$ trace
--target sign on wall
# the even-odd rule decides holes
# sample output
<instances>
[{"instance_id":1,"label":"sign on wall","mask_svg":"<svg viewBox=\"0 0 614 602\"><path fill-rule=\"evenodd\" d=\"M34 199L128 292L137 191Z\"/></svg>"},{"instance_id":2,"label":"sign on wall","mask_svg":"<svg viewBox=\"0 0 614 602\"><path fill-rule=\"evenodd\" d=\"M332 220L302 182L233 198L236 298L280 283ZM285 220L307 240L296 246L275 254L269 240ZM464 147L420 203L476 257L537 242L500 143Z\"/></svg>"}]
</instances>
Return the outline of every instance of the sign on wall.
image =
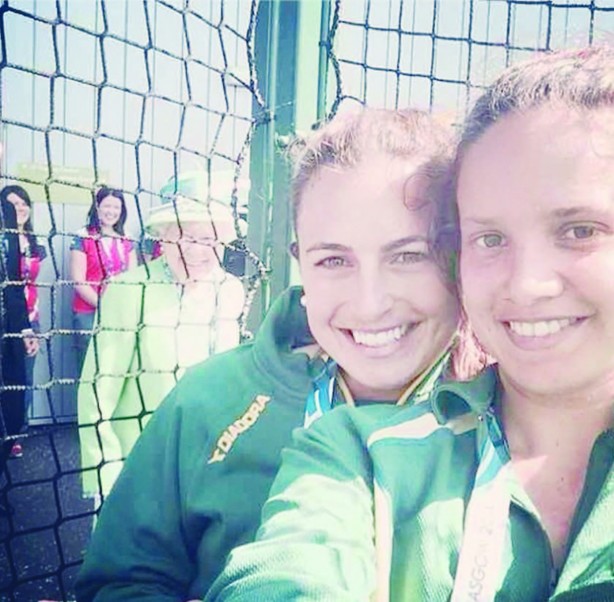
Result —
<instances>
[{"instance_id":1,"label":"sign on wall","mask_svg":"<svg viewBox=\"0 0 614 602\"><path fill-rule=\"evenodd\" d=\"M21 163L17 165L16 176L21 186L26 189L33 202L47 202L47 196L45 190L47 184L49 191L49 200L53 203L90 205L92 201L92 190L102 183L109 183L109 172L99 170L97 182L93 168L85 167L53 166L51 176L48 164L38 163Z\"/></svg>"}]
</instances>

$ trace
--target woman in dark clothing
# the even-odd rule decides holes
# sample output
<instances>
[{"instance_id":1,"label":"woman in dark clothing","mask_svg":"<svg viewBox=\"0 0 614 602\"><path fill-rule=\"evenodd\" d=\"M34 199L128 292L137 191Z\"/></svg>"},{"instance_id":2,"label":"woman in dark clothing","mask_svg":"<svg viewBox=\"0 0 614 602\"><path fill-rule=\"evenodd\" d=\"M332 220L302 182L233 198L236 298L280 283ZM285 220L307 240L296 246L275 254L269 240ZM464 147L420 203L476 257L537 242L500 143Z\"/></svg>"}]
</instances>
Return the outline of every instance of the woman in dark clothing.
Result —
<instances>
[{"instance_id":1,"label":"woman in dark clothing","mask_svg":"<svg viewBox=\"0 0 614 602\"><path fill-rule=\"evenodd\" d=\"M30 329L23 286L19 273L19 246L15 208L9 201L1 201L0 206L0 389L0 479L4 471L6 462L13 443L12 436L20 432L24 419L24 411L25 389L12 389L25 383L25 357L26 353L25 340L21 335L30 333ZM0 514L7 511L0 503Z\"/></svg>"}]
</instances>

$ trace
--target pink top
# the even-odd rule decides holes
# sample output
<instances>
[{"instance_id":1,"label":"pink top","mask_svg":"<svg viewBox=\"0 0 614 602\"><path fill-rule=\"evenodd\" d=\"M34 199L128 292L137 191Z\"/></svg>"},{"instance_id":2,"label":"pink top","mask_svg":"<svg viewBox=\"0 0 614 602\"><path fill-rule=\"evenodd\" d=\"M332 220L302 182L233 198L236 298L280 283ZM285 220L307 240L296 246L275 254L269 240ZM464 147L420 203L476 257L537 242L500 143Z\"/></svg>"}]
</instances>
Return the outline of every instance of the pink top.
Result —
<instances>
[{"instance_id":1,"label":"pink top","mask_svg":"<svg viewBox=\"0 0 614 602\"><path fill-rule=\"evenodd\" d=\"M20 249L20 271L21 279L26 282L24 289L29 320L31 324L39 321L39 308L37 287L35 283L40 271L40 265L42 261L46 256L46 252L44 247L36 243L34 247L26 237L26 245Z\"/></svg>"},{"instance_id":2,"label":"pink top","mask_svg":"<svg viewBox=\"0 0 614 602\"><path fill-rule=\"evenodd\" d=\"M99 294L104 288L105 283L110 277L127 270L129 266L129 257L134 243L122 237L101 236L93 230L84 230L73 238L70 249L83 252L86 256L86 271L85 280ZM91 305L75 292L72 307L76 313L91 313L96 311L96 307Z\"/></svg>"}]
</instances>

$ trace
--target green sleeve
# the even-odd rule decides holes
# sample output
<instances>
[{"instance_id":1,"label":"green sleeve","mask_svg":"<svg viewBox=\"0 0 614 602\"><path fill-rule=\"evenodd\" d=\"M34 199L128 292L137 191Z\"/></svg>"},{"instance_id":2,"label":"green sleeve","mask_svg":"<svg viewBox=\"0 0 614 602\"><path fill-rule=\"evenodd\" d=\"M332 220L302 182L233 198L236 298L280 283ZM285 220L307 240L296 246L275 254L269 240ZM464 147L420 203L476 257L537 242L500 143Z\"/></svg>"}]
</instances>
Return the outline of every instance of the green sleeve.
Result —
<instances>
[{"instance_id":1,"label":"green sleeve","mask_svg":"<svg viewBox=\"0 0 614 602\"><path fill-rule=\"evenodd\" d=\"M340 408L323 417L308 430L299 429L295 432L293 446L284 452L282 465L262 513L262 523L254 543L235 548L225 570L212 587L205 601L229 602L236 600L299 601L316 600L342 602L367 602L375 589L375 561L371 465L361 440L345 408Z\"/></svg>"},{"instance_id":2,"label":"green sleeve","mask_svg":"<svg viewBox=\"0 0 614 602\"><path fill-rule=\"evenodd\" d=\"M76 583L77 601L82 602L138 601L161 602L182 602L188 598L189 588L196 574L194 559L189 552L183 526L182 497L185 487L181 475L192 474L202 462L207 437L202 433L203 442L191 441L189 445L180 446L187 423L194 420L194 416L188 416L177 401L180 396L180 384L169 395L156 411L130 453L119 477L103 506Z\"/></svg>"},{"instance_id":3,"label":"green sleeve","mask_svg":"<svg viewBox=\"0 0 614 602\"><path fill-rule=\"evenodd\" d=\"M216 305L216 318L214 326L215 332L215 343L211 353L219 353L236 347L240 341L240 330L239 321L245 300L245 294L241 281L233 276L229 275L220 283Z\"/></svg>"},{"instance_id":4,"label":"green sleeve","mask_svg":"<svg viewBox=\"0 0 614 602\"><path fill-rule=\"evenodd\" d=\"M82 371L78 392L78 417L82 468L87 471L83 476L84 493L91 494L99 492L97 467L105 460L105 478L112 482L121 468L123 455L120 443L113 429L112 417L118 405L127 376L130 371L135 353L142 285L135 283L111 282L102 297L96 319L97 329L90 342Z\"/></svg>"}]
</instances>

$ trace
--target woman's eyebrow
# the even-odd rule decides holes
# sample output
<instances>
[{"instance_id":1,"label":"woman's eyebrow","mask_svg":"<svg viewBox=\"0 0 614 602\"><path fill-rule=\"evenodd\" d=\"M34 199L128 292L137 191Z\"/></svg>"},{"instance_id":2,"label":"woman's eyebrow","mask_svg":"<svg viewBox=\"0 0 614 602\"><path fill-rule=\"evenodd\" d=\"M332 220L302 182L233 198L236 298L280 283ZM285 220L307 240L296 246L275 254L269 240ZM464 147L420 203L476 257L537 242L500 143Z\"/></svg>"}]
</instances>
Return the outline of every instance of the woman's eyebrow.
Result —
<instances>
[{"instance_id":1,"label":"woman's eyebrow","mask_svg":"<svg viewBox=\"0 0 614 602\"><path fill-rule=\"evenodd\" d=\"M495 218L484 217L484 218L468 216L460 217L461 230L463 225L482 226L480 227L489 226L493 226L496 222Z\"/></svg>"},{"instance_id":2,"label":"woman's eyebrow","mask_svg":"<svg viewBox=\"0 0 614 602\"><path fill-rule=\"evenodd\" d=\"M306 253L321 251L347 251L351 249L347 246L336 243L330 243L323 242L312 245L306 249Z\"/></svg>"},{"instance_id":3,"label":"woman's eyebrow","mask_svg":"<svg viewBox=\"0 0 614 602\"><path fill-rule=\"evenodd\" d=\"M556 218L566 219L586 215L587 213L596 214L604 214L608 213L606 209L600 207L585 205L580 205L569 207L556 209L551 212L552 216Z\"/></svg>"},{"instance_id":4,"label":"woman's eyebrow","mask_svg":"<svg viewBox=\"0 0 614 602\"><path fill-rule=\"evenodd\" d=\"M406 237L389 242L382 247L383 251L388 252L401 248L412 243L419 242L423 243L428 241L426 235L414 235ZM331 243L321 242L310 246L306 249L306 253L321 251L348 251L352 250L348 246L336 243Z\"/></svg>"},{"instance_id":5,"label":"woman's eyebrow","mask_svg":"<svg viewBox=\"0 0 614 602\"><path fill-rule=\"evenodd\" d=\"M423 235L414 235L406 237L391 242L384 245L383 250L387 252L396 250L412 243L416 242L420 242L422 243L427 242L427 237Z\"/></svg>"}]
</instances>

